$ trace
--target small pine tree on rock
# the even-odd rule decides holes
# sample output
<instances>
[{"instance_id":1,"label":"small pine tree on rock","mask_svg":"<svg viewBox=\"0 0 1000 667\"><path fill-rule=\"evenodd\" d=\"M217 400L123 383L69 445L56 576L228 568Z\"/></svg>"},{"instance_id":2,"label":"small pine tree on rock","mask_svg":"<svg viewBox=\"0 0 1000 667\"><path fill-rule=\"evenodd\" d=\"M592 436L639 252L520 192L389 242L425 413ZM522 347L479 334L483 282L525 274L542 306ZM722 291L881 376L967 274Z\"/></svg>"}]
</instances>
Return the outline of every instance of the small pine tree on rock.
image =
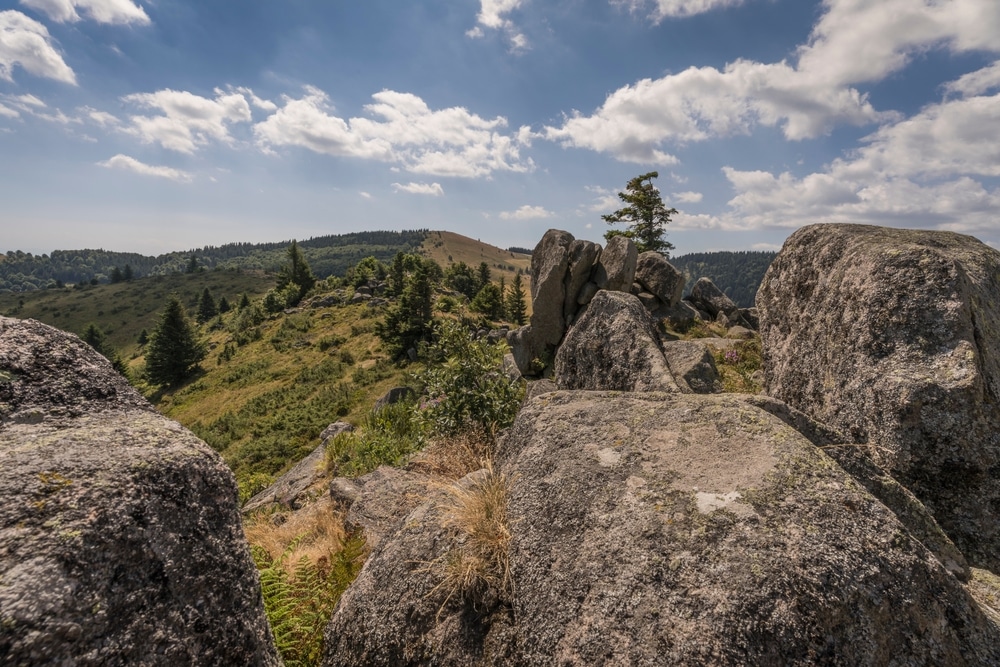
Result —
<instances>
[{"instance_id":1,"label":"small pine tree on rock","mask_svg":"<svg viewBox=\"0 0 1000 667\"><path fill-rule=\"evenodd\" d=\"M150 336L146 352L146 374L148 381L152 384L166 387L179 385L194 374L207 353L204 343L198 338L196 330L190 321L181 302L175 297L171 297L162 313L158 324Z\"/></svg>"}]
</instances>

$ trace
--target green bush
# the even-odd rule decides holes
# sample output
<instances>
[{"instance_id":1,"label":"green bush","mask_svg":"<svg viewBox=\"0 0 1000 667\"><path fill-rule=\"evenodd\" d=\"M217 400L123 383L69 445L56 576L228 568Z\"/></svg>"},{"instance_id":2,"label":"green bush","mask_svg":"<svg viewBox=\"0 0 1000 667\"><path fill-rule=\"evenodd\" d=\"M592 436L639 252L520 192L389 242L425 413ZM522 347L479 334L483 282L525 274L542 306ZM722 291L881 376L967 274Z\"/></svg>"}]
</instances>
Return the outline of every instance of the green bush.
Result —
<instances>
[{"instance_id":1,"label":"green bush","mask_svg":"<svg viewBox=\"0 0 1000 667\"><path fill-rule=\"evenodd\" d=\"M427 429L434 435L452 435L471 428L493 433L510 425L518 412L524 392L523 382L511 379L503 370L502 365L507 348L505 342L490 343L487 339L476 340L468 329L453 321L443 321L435 330L435 342L427 347L428 367L416 377L428 396L427 405L420 415Z\"/></svg>"},{"instance_id":2,"label":"green bush","mask_svg":"<svg viewBox=\"0 0 1000 667\"><path fill-rule=\"evenodd\" d=\"M421 421L415 418L413 402L402 401L370 412L355 432L338 434L328 445L326 451L327 469L337 475L355 477L371 472L381 465L400 465L408 455L420 449L424 443L424 433Z\"/></svg>"}]
</instances>

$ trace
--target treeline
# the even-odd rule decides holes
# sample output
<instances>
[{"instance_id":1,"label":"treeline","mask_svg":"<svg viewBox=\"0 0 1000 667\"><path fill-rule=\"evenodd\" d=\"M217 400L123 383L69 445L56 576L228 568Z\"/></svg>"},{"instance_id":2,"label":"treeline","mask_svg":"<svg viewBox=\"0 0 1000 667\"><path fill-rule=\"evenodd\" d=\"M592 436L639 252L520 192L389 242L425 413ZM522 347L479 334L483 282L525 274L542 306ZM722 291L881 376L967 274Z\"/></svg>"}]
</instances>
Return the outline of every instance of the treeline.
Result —
<instances>
[{"instance_id":1,"label":"treeline","mask_svg":"<svg viewBox=\"0 0 1000 667\"><path fill-rule=\"evenodd\" d=\"M724 252L692 253L669 259L671 264L684 273L687 278L684 293L689 294L695 282L702 277L708 277L740 307L754 307L756 294L764 275L777 253L765 251L740 251L736 252L722 251Z\"/></svg>"},{"instance_id":2,"label":"treeline","mask_svg":"<svg viewBox=\"0 0 1000 667\"><path fill-rule=\"evenodd\" d=\"M22 292L63 286L69 284L99 284L144 277L219 268L226 269L277 271L283 266L289 244L288 240L271 243L234 243L154 256L107 251L102 249L57 250L49 254L35 255L21 251L9 251L0 258L0 291ZM398 251L411 252L423 243L427 230L406 231L375 231L315 237L298 243L318 278L344 274L348 268L369 255L384 261L390 261Z\"/></svg>"}]
</instances>

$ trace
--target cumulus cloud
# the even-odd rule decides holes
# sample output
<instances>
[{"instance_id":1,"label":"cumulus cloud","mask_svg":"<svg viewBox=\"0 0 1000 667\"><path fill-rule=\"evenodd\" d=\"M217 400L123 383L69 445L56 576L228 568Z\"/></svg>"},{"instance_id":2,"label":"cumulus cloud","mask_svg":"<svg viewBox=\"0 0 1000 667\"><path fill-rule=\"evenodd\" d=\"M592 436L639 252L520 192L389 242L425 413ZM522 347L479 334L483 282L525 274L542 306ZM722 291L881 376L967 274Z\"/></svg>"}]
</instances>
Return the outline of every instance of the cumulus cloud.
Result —
<instances>
[{"instance_id":1,"label":"cumulus cloud","mask_svg":"<svg viewBox=\"0 0 1000 667\"><path fill-rule=\"evenodd\" d=\"M484 28L503 32L509 41L512 52L522 52L530 47L526 36L520 32L513 22L505 17L523 5L526 0L481 0L481 7L477 17L478 25L467 31L466 35L471 38L481 38L485 36Z\"/></svg>"},{"instance_id":2,"label":"cumulus cloud","mask_svg":"<svg viewBox=\"0 0 1000 667\"><path fill-rule=\"evenodd\" d=\"M992 65L966 74L955 81L947 83L944 88L947 93L956 94L966 96L983 94L1000 87L1000 61L996 61Z\"/></svg>"},{"instance_id":3,"label":"cumulus cloud","mask_svg":"<svg viewBox=\"0 0 1000 667\"><path fill-rule=\"evenodd\" d=\"M0 11L0 78L13 83L13 68L18 65L30 74L76 85L75 74L55 48L47 28L43 25L20 12L12 10Z\"/></svg>"},{"instance_id":4,"label":"cumulus cloud","mask_svg":"<svg viewBox=\"0 0 1000 667\"><path fill-rule=\"evenodd\" d=\"M436 196L441 196L445 193L442 187L439 183L421 183L412 182L405 184L395 183L391 184L395 192L404 192L412 194L418 194Z\"/></svg>"},{"instance_id":5,"label":"cumulus cloud","mask_svg":"<svg viewBox=\"0 0 1000 667\"><path fill-rule=\"evenodd\" d=\"M188 92L166 89L153 93L141 93L124 96L123 101L141 107L160 111L158 116L131 115L126 132L138 137L145 143L157 143L170 150L190 154L214 140L226 144L234 143L228 129L231 124L252 121L250 106L243 94L215 89L216 99L211 99Z\"/></svg>"},{"instance_id":6,"label":"cumulus cloud","mask_svg":"<svg viewBox=\"0 0 1000 667\"><path fill-rule=\"evenodd\" d=\"M0 102L0 117L13 118L19 118L21 113L4 105Z\"/></svg>"},{"instance_id":7,"label":"cumulus cloud","mask_svg":"<svg viewBox=\"0 0 1000 667\"><path fill-rule=\"evenodd\" d=\"M151 21L143 9L129 0L20 0L21 5L43 12L52 20L58 22L78 22L82 19L77 10L81 10L86 17L99 23L112 24L133 24L148 25Z\"/></svg>"},{"instance_id":8,"label":"cumulus cloud","mask_svg":"<svg viewBox=\"0 0 1000 667\"><path fill-rule=\"evenodd\" d=\"M701 202L703 198L703 194L699 192L688 191L684 192L680 192L673 195L674 200L679 203L696 203Z\"/></svg>"},{"instance_id":9,"label":"cumulus cloud","mask_svg":"<svg viewBox=\"0 0 1000 667\"><path fill-rule=\"evenodd\" d=\"M730 229L794 228L811 222L856 222L885 225L944 229L963 232L995 231L996 211L1000 209L1000 188L987 187L982 179L1000 178L1000 137L990 129L1000 126L1000 94L945 101L928 106L910 118L884 126L864 140L864 146L831 163L822 171L801 176L725 167L723 171L734 192L726 213L719 216L676 216L681 228Z\"/></svg>"},{"instance_id":10,"label":"cumulus cloud","mask_svg":"<svg viewBox=\"0 0 1000 667\"><path fill-rule=\"evenodd\" d=\"M433 110L417 95L386 90L373 95L374 102L364 107L369 117L343 118L336 116L327 96L323 91L309 86L301 99L285 98L283 106L270 117L254 126L254 133L258 143L265 150L285 146L299 146L323 154L376 160L391 163L410 172L439 176L468 177L488 176L495 171L527 172L533 168L532 160L520 158L518 137L501 133L508 123L504 117L485 119L461 107Z\"/></svg>"},{"instance_id":11,"label":"cumulus cloud","mask_svg":"<svg viewBox=\"0 0 1000 667\"><path fill-rule=\"evenodd\" d=\"M499 217L506 220L522 220L552 218L555 215L541 206L524 205L514 211L500 212Z\"/></svg>"},{"instance_id":12,"label":"cumulus cloud","mask_svg":"<svg viewBox=\"0 0 1000 667\"><path fill-rule=\"evenodd\" d=\"M190 173L169 167L148 165L124 154L117 154L108 160L97 163L99 166L112 169L122 169L143 175L164 178L178 182L190 182L193 178Z\"/></svg>"},{"instance_id":13,"label":"cumulus cloud","mask_svg":"<svg viewBox=\"0 0 1000 667\"><path fill-rule=\"evenodd\" d=\"M744 0L612 0L612 4L625 6L631 11L635 12L644 11L652 5L650 17L657 23L666 18L682 18L720 9L742 5Z\"/></svg>"},{"instance_id":14,"label":"cumulus cloud","mask_svg":"<svg viewBox=\"0 0 1000 667\"><path fill-rule=\"evenodd\" d=\"M876 4L854 0L825 0L824 12L812 31L808 42L798 49L796 65L785 62L766 64L737 59L720 70L713 67L692 68L657 79L645 79L611 92L604 104L589 116L576 112L566 117L561 126L545 127L541 136L564 145L609 153L620 160L650 164L673 164L677 160L662 148L667 142L682 143L751 132L755 126L781 127L787 140L815 138L842 124L858 126L895 120L899 116L891 111L878 111L853 85L881 80L905 66L913 55L940 46L954 53L982 50L1000 52L1000 3L989 0L885 0ZM996 74L991 69L972 79L956 82L955 89L976 91L996 84Z\"/></svg>"}]
</instances>

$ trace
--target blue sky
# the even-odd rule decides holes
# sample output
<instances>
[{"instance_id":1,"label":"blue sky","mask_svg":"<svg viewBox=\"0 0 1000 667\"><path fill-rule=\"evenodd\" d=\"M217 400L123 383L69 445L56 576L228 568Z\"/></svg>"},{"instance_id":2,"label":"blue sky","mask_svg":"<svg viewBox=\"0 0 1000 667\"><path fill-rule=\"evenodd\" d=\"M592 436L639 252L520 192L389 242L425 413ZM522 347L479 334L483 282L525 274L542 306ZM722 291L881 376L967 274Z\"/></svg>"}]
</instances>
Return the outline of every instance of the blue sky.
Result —
<instances>
[{"instance_id":1,"label":"blue sky","mask_svg":"<svg viewBox=\"0 0 1000 667\"><path fill-rule=\"evenodd\" d=\"M271 241L369 229L448 229L498 245L532 246L552 226L599 242L606 228L600 216L617 208L616 194L632 176L655 170L665 202L679 210L667 232L677 254L710 250L776 249L795 228L815 222L854 222L964 232L1000 248L1000 1L984 0L366 0L362 2L286 0L0 0L0 249L36 252L91 247L155 254L235 241Z\"/></svg>"}]
</instances>

